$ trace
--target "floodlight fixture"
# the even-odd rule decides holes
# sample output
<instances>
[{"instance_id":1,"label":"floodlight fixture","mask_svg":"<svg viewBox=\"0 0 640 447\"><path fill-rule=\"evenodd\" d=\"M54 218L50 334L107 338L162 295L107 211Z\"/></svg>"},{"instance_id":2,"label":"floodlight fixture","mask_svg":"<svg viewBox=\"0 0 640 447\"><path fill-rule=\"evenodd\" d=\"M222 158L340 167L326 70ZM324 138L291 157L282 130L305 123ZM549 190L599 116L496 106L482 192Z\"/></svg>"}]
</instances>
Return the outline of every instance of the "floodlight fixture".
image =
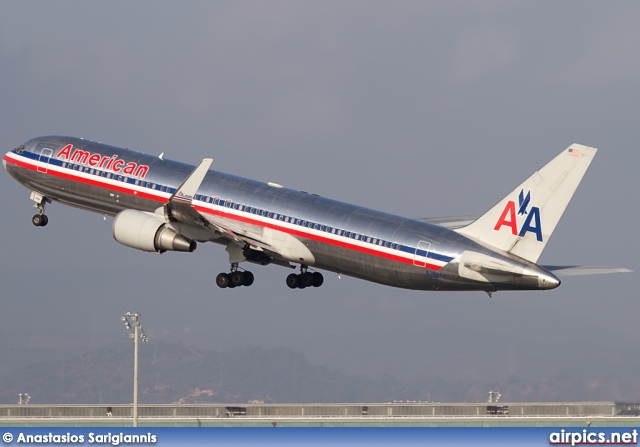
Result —
<instances>
[{"instance_id":1,"label":"floodlight fixture","mask_svg":"<svg viewBox=\"0 0 640 447\"><path fill-rule=\"evenodd\" d=\"M144 342L148 342L148 339L142 328L139 318L141 313L135 312L126 312L121 318L127 330L131 331L133 327L133 332L129 332L129 336L134 342L134 388L133 411L133 426L138 427L138 339L140 338Z\"/></svg>"}]
</instances>

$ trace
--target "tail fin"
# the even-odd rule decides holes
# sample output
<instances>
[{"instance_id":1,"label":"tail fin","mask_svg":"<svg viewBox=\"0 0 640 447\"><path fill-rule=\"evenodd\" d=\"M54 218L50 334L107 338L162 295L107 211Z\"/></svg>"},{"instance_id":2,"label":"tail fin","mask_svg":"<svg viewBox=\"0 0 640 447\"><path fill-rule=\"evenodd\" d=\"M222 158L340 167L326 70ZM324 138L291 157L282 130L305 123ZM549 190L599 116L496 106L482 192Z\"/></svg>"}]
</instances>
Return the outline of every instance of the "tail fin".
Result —
<instances>
[{"instance_id":1,"label":"tail fin","mask_svg":"<svg viewBox=\"0 0 640 447\"><path fill-rule=\"evenodd\" d=\"M573 144L519 186L511 193L473 223L454 231L513 254L532 262L537 261L598 149L577 144Z\"/></svg>"}]
</instances>

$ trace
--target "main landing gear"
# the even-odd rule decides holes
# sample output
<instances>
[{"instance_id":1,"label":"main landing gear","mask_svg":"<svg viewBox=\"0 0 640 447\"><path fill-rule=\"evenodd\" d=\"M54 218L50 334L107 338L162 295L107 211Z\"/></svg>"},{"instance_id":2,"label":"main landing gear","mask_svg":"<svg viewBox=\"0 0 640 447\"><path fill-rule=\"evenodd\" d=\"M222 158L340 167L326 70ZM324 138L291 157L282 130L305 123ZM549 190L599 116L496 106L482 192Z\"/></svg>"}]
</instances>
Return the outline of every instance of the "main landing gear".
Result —
<instances>
[{"instance_id":1,"label":"main landing gear","mask_svg":"<svg viewBox=\"0 0 640 447\"><path fill-rule=\"evenodd\" d=\"M216 277L216 283L219 288L233 288L243 286L251 286L254 281L254 275L249 271L242 271L238 270L238 262L231 265L231 273L219 273ZM300 268L301 274L291 274L287 276L286 281L287 286L292 289L303 289L309 287L320 287L324 281L323 275L319 272L311 272L307 271L308 267L303 264Z\"/></svg>"},{"instance_id":2,"label":"main landing gear","mask_svg":"<svg viewBox=\"0 0 640 447\"><path fill-rule=\"evenodd\" d=\"M230 273L221 273L217 275L216 280L216 284L221 288L233 288L241 286L251 286L254 281L254 275L249 271L238 271L238 263L233 263Z\"/></svg>"},{"instance_id":3,"label":"main landing gear","mask_svg":"<svg viewBox=\"0 0 640 447\"><path fill-rule=\"evenodd\" d=\"M287 276L286 281L287 286L292 289L303 289L309 287L319 287L323 284L324 280L323 275L318 272L307 272L308 267L304 265L300 266L301 274L291 274Z\"/></svg>"},{"instance_id":4,"label":"main landing gear","mask_svg":"<svg viewBox=\"0 0 640 447\"><path fill-rule=\"evenodd\" d=\"M48 217L44 214L46 203L51 203L51 200L37 193L32 192L30 198L35 202L34 207L40 210L39 214L34 215L32 218L32 222L34 226L43 227L48 224Z\"/></svg>"}]
</instances>

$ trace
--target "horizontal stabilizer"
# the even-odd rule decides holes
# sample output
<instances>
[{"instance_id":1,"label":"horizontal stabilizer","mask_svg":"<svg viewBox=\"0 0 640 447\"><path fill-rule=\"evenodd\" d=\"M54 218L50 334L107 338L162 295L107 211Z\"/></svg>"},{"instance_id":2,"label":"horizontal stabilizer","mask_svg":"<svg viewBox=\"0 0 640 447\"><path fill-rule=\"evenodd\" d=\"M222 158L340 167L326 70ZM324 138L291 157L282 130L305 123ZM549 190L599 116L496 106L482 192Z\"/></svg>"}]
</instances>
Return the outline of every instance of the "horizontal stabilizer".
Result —
<instances>
[{"instance_id":1,"label":"horizontal stabilizer","mask_svg":"<svg viewBox=\"0 0 640 447\"><path fill-rule=\"evenodd\" d=\"M598 274L621 273L629 273L634 271L626 268L612 267L584 266L563 266L543 265L541 267L559 276L570 276L593 275Z\"/></svg>"},{"instance_id":2,"label":"horizontal stabilizer","mask_svg":"<svg viewBox=\"0 0 640 447\"><path fill-rule=\"evenodd\" d=\"M522 274L523 270L512 263L502 260L496 258L482 253L466 250L462 254L458 261L458 273L461 277L481 282L502 281L506 277Z\"/></svg>"},{"instance_id":3,"label":"horizontal stabilizer","mask_svg":"<svg viewBox=\"0 0 640 447\"><path fill-rule=\"evenodd\" d=\"M463 227L468 225L476 220L481 216L475 215L469 215L465 216L458 216L436 217L424 217L416 218L416 220L444 227L450 229L455 229Z\"/></svg>"}]
</instances>

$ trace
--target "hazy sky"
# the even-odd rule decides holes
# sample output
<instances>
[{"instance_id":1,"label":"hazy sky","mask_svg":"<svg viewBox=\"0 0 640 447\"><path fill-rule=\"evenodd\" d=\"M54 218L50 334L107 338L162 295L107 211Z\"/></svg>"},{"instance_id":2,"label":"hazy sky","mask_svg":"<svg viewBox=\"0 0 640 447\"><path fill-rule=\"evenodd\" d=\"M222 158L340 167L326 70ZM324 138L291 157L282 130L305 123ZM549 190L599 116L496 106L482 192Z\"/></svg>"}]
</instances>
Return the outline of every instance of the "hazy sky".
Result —
<instances>
[{"instance_id":1,"label":"hazy sky","mask_svg":"<svg viewBox=\"0 0 640 447\"><path fill-rule=\"evenodd\" d=\"M640 104L640 2L495 1L360 1L0 2L0 141L4 152L35 136L54 134L79 136L195 164L205 157L214 157L214 169L303 190L407 217L480 214L574 141L601 149L539 262L549 264L615 265L640 270L638 257ZM311 361L348 372L505 380L510 375L535 378L570 373L593 379L635 376L640 367L638 274L564 278L561 288L546 292L499 292L491 300L483 292L435 293L398 290L328 273L322 289L290 291L285 284L286 268L250 266L257 280L251 288L219 290L214 275L228 269L227 254L220 245L201 245L194 254L168 253L160 257L123 247L111 238L111 219L53 203L46 209L51 223L45 228L32 227L30 193L2 171L0 229L0 351L5 369L19 350L92 346L128 341L119 319L124 310L139 310L148 336L214 349L248 345L285 346L302 351ZM640 390L619 390L626 400L640 400Z\"/></svg>"}]
</instances>

